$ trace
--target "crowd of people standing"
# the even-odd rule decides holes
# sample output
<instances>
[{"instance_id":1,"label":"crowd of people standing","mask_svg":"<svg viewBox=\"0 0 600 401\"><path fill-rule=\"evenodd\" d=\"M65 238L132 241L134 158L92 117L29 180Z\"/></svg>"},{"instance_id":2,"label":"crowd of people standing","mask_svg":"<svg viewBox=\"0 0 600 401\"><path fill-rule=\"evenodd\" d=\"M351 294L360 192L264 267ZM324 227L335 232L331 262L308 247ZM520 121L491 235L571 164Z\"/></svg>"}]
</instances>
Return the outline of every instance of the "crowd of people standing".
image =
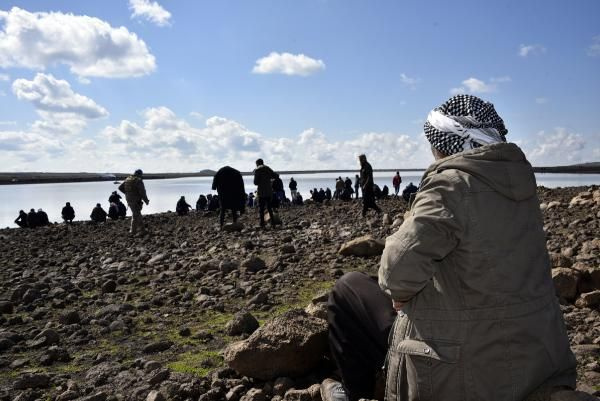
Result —
<instances>
[{"instance_id":1,"label":"crowd of people standing","mask_svg":"<svg viewBox=\"0 0 600 401\"><path fill-rule=\"evenodd\" d=\"M268 221L271 225L282 224L277 211L280 207L301 206L305 201L298 189L298 183L292 176L288 184L290 199L286 194L283 181L279 174L266 165L262 159L258 159L253 173L256 192L246 192L242 175L239 171L229 166L225 166L218 170L213 178L212 187L216 194L200 194L195 204L196 212L218 212L220 227L225 224L225 215L229 212L234 223L247 208L258 208L260 226L264 227ZM374 183L372 166L367 162L365 155L359 155L361 167L360 174L356 174L354 178L338 176L335 180L334 192L329 187L309 190L311 201L318 203L334 200L348 201L359 198L362 192L363 204L363 217L371 208L378 214L382 212L375 200L389 196L389 190L386 184L381 188ZM149 204L143 179L143 171L138 169L121 183L118 189L125 197L126 206L121 195L117 191L113 191L108 198L109 207L107 212L98 202L89 216L92 223L103 223L109 220L125 219L128 208L131 213L131 233L142 233L146 232L142 219L141 211L144 204ZM42 209L33 209L28 213L21 211L14 223L23 228L34 228L50 224L48 216ZM175 211L178 216L188 215L194 209L182 195L176 204ZM75 210L68 201L60 212L64 223L71 224L75 218ZM398 196L402 179L397 171L392 180L394 196ZM411 194L419 189L411 183L402 192L403 199L408 202Z\"/></svg>"}]
</instances>

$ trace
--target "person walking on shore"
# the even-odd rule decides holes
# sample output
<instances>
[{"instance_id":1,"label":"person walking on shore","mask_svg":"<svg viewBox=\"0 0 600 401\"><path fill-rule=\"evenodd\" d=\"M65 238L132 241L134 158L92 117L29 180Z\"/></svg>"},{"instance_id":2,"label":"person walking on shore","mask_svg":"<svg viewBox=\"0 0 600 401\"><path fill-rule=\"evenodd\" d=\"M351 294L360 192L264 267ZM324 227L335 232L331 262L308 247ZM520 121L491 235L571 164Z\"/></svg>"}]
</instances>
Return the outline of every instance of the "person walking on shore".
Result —
<instances>
[{"instance_id":1,"label":"person walking on shore","mask_svg":"<svg viewBox=\"0 0 600 401\"><path fill-rule=\"evenodd\" d=\"M271 180L275 179L277 176L275 172L269 167L265 165L263 159L256 159L256 168L254 171L254 183L257 187L259 210L259 219L261 227L265 227L264 214L266 208L272 225L274 225L274 216L272 206L272 200L273 192Z\"/></svg>"},{"instance_id":2,"label":"person walking on shore","mask_svg":"<svg viewBox=\"0 0 600 401\"><path fill-rule=\"evenodd\" d=\"M237 222L238 212L243 212L245 208L246 195L243 178L240 172L236 169L229 166L225 166L218 170L213 179L212 189L217 191L219 198L220 213L219 218L220 227L222 228L224 224L226 210L231 210L233 223Z\"/></svg>"},{"instance_id":3,"label":"person walking on shore","mask_svg":"<svg viewBox=\"0 0 600 401\"><path fill-rule=\"evenodd\" d=\"M397 197L400 189L400 185L402 182L402 180L399 171L397 171L395 176L393 178L393 185L396 198Z\"/></svg>"},{"instance_id":4,"label":"person walking on shore","mask_svg":"<svg viewBox=\"0 0 600 401\"><path fill-rule=\"evenodd\" d=\"M66 205L62 208L61 215L65 223L71 224L75 217L75 212L73 208L70 203L71 202L66 202Z\"/></svg>"},{"instance_id":5,"label":"person walking on shore","mask_svg":"<svg viewBox=\"0 0 600 401\"><path fill-rule=\"evenodd\" d=\"M149 200L147 196L145 186L143 180L143 173L141 169L138 169L121 184L118 189L125 194L125 198L132 213L132 218L130 232L131 234L135 234L139 232L143 234L146 230L143 223L141 211L142 211L143 203L149 204Z\"/></svg>"},{"instance_id":6,"label":"person walking on shore","mask_svg":"<svg viewBox=\"0 0 600 401\"><path fill-rule=\"evenodd\" d=\"M359 156L359 161L361 166L360 175L360 183L363 195L363 201L362 216L366 217L368 209L374 209L379 215L383 212L376 203L374 189L373 172L372 168L370 164L367 160L366 155L363 154Z\"/></svg>"},{"instance_id":7,"label":"person walking on shore","mask_svg":"<svg viewBox=\"0 0 600 401\"><path fill-rule=\"evenodd\" d=\"M20 227L22 228L26 228L28 227L27 218L28 220L28 215L22 210L19 211L19 215L17 218L14 222L16 224Z\"/></svg>"},{"instance_id":8,"label":"person walking on shore","mask_svg":"<svg viewBox=\"0 0 600 401\"><path fill-rule=\"evenodd\" d=\"M377 281L362 273L352 272L341 277L332 290L328 305L329 337L333 358L341 373L342 383L329 379L322 382L321 393L324 401L337 401L379 398L374 395L376 378L385 362L387 376L385 400L414 401L441 399L448 401L479 400L502 401L525 400L545 401L579 398L563 391L576 385L576 361L571 349L553 281L533 169L518 145L506 142L507 129L492 104L470 95L457 95L430 112L424 127L435 161L426 171L417 194L404 222L397 231L386 239ZM553 396L558 391L568 396Z\"/></svg>"},{"instance_id":9,"label":"person walking on shore","mask_svg":"<svg viewBox=\"0 0 600 401\"><path fill-rule=\"evenodd\" d=\"M355 176L354 186L355 198L358 199L359 197L360 179L359 175L357 173Z\"/></svg>"}]
</instances>

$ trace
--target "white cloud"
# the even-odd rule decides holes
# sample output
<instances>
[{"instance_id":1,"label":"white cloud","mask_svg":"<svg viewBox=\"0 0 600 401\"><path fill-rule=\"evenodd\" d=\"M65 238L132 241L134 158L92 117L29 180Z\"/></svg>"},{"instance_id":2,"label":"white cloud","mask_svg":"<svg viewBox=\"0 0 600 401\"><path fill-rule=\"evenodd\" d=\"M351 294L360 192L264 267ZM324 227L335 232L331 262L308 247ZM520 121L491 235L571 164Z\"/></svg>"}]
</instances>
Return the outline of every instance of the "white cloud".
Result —
<instances>
[{"instance_id":1,"label":"white cloud","mask_svg":"<svg viewBox=\"0 0 600 401\"><path fill-rule=\"evenodd\" d=\"M0 125L3 126L16 126L17 124L17 122L15 121L0 121Z\"/></svg>"},{"instance_id":2,"label":"white cloud","mask_svg":"<svg viewBox=\"0 0 600 401\"><path fill-rule=\"evenodd\" d=\"M405 85L411 89L415 89L417 84L421 81L419 78L416 78L410 77L403 73L401 73L400 76L401 82Z\"/></svg>"},{"instance_id":3,"label":"white cloud","mask_svg":"<svg viewBox=\"0 0 600 401\"><path fill-rule=\"evenodd\" d=\"M38 73L33 80L19 79L15 80L12 85L12 90L19 100L25 100L33 103L37 110L53 113L72 113L80 115L87 119L91 119L103 117L108 115L107 110L95 103L92 99L74 92L67 81L56 79L54 76L41 73Z\"/></svg>"},{"instance_id":4,"label":"white cloud","mask_svg":"<svg viewBox=\"0 0 600 401\"><path fill-rule=\"evenodd\" d=\"M145 109L141 114L143 123L124 120L114 126L105 127L100 136L108 141L112 160L118 160L120 168L130 169L152 160L155 164L154 170L189 171L191 165L200 168L214 168L227 164L243 170L250 170L259 156L275 169L305 169L312 165L321 168L356 168L356 155L364 152L375 162L377 167L426 166L431 162L429 147L422 138L415 139L407 135L391 133L364 133L342 140L329 140L325 134L313 128L307 130L292 138L271 138L250 130L240 123L223 117L215 116L208 118L203 126L195 126L180 118L171 110L165 107Z\"/></svg>"},{"instance_id":5,"label":"white cloud","mask_svg":"<svg viewBox=\"0 0 600 401\"><path fill-rule=\"evenodd\" d=\"M96 119L108 116L108 111L91 99L73 91L68 81L56 79L54 76L38 73L33 80L18 79L13 82L12 89L18 99L28 101L32 103L41 119L33 123L32 127L35 132L39 132L62 135L67 134L77 134L85 128L88 120Z\"/></svg>"},{"instance_id":6,"label":"white cloud","mask_svg":"<svg viewBox=\"0 0 600 401\"><path fill-rule=\"evenodd\" d=\"M6 162L9 162L2 168L11 167L10 159L21 160L27 162L32 162L45 157L54 157L60 155L64 150L64 146L60 141L41 134L17 131L0 131L0 150L7 158Z\"/></svg>"},{"instance_id":7,"label":"white cloud","mask_svg":"<svg viewBox=\"0 0 600 401\"><path fill-rule=\"evenodd\" d=\"M532 44L528 45L524 44L521 44L519 48L519 56L523 57L527 57L530 55L538 55L546 53L546 49L544 46L537 44Z\"/></svg>"},{"instance_id":8,"label":"white cloud","mask_svg":"<svg viewBox=\"0 0 600 401\"><path fill-rule=\"evenodd\" d=\"M0 68L15 67L43 70L53 65L62 64L69 66L71 72L81 77L103 77L116 78L142 76L151 73L156 67L154 56L150 53L145 43L125 27L116 28L101 19L58 12L29 12L14 6L10 11L0 11L0 21L4 22L0 32Z\"/></svg>"},{"instance_id":9,"label":"white cloud","mask_svg":"<svg viewBox=\"0 0 600 401\"><path fill-rule=\"evenodd\" d=\"M317 60L309 57L303 54L296 55L288 53L281 53L273 52L266 56L257 60L252 72L258 74L277 74L292 75L307 76L325 69L325 63L321 60Z\"/></svg>"},{"instance_id":10,"label":"white cloud","mask_svg":"<svg viewBox=\"0 0 600 401\"><path fill-rule=\"evenodd\" d=\"M592 42L588 48L587 51L588 56L595 57L599 57L600 55L600 35L598 35L592 38Z\"/></svg>"},{"instance_id":11,"label":"white cloud","mask_svg":"<svg viewBox=\"0 0 600 401\"><path fill-rule=\"evenodd\" d=\"M10 76L8 74L0 73L0 81L5 81L5 82L10 80Z\"/></svg>"},{"instance_id":12,"label":"white cloud","mask_svg":"<svg viewBox=\"0 0 600 401\"><path fill-rule=\"evenodd\" d=\"M524 149L528 158L532 164L542 166L576 163L586 161L586 150L588 150L586 141L581 134L570 132L563 128L557 128L552 132L548 133L541 131L537 134L533 143L524 143Z\"/></svg>"},{"instance_id":13,"label":"white cloud","mask_svg":"<svg viewBox=\"0 0 600 401\"><path fill-rule=\"evenodd\" d=\"M170 24L171 13L163 8L159 3L155 1L153 2L149 0L129 0L129 7L133 12L131 16L133 18L143 18L154 23L158 26L166 26Z\"/></svg>"},{"instance_id":14,"label":"white cloud","mask_svg":"<svg viewBox=\"0 0 600 401\"><path fill-rule=\"evenodd\" d=\"M200 120L202 120L204 119L204 115L202 113L194 111L193 111L189 113L190 116Z\"/></svg>"},{"instance_id":15,"label":"white cloud","mask_svg":"<svg viewBox=\"0 0 600 401\"><path fill-rule=\"evenodd\" d=\"M546 104L548 101L549 100L545 97L539 97L535 98L535 103L538 104Z\"/></svg>"},{"instance_id":16,"label":"white cloud","mask_svg":"<svg viewBox=\"0 0 600 401\"><path fill-rule=\"evenodd\" d=\"M499 77L494 77L490 78L489 83L473 77L467 79L462 82L462 86L453 88L449 91L452 95L468 93L476 94L483 93L489 93L494 92L497 88L498 84L509 82L511 82L511 78L508 76L503 76Z\"/></svg>"}]
</instances>

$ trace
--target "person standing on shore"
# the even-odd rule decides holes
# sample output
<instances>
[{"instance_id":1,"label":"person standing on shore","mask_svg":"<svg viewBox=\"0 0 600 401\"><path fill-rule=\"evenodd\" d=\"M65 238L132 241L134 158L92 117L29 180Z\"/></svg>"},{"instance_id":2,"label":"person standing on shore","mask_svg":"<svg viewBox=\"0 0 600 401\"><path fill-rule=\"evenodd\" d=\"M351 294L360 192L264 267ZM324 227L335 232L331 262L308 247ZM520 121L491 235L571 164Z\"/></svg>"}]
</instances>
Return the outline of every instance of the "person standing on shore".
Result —
<instances>
[{"instance_id":1,"label":"person standing on shore","mask_svg":"<svg viewBox=\"0 0 600 401\"><path fill-rule=\"evenodd\" d=\"M297 190L297 182L293 179L295 178L291 177L289 185L289 187L291 194L291 196L292 202L296 196Z\"/></svg>"},{"instance_id":2,"label":"person standing on shore","mask_svg":"<svg viewBox=\"0 0 600 401\"><path fill-rule=\"evenodd\" d=\"M358 174L356 174L355 177L354 185L355 197L357 200L359 197L360 179L360 178Z\"/></svg>"},{"instance_id":3,"label":"person standing on shore","mask_svg":"<svg viewBox=\"0 0 600 401\"><path fill-rule=\"evenodd\" d=\"M370 164L367 160L366 155L362 154L359 157L359 161L361 166L360 175L360 183L363 195L363 201L362 216L366 217L368 209L374 209L379 215L383 212L376 203L374 189L373 172L372 168Z\"/></svg>"},{"instance_id":4,"label":"person standing on shore","mask_svg":"<svg viewBox=\"0 0 600 401\"><path fill-rule=\"evenodd\" d=\"M73 208L70 203L71 202L66 202L66 204L63 208L61 212L61 215L65 223L71 224L75 217L75 212Z\"/></svg>"},{"instance_id":5,"label":"person standing on shore","mask_svg":"<svg viewBox=\"0 0 600 401\"><path fill-rule=\"evenodd\" d=\"M147 196L145 186L143 180L143 173L141 169L137 169L134 174L127 177L125 181L120 185L118 189L125 194L126 200L132 213L132 218L130 232L131 234L135 234L139 232L143 234L146 230L143 223L141 211L142 211L143 203L149 204L149 200Z\"/></svg>"},{"instance_id":6,"label":"person standing on shore","mask_svg":"<svg viewBox=\"0 0 600 401\"><path fill-rule=\"evenodd\" d=\"M393 178L393 185L395 193L396 198L397 197L400 189L400 185L402 182L402 180L399 171L397 171L395 176Z\"/></svg>"},{"instance_id":7,"label":"person standing on shore","mask_svg":"<svg viewBox=\"0 0 600 401\"><path fill-rule=\"evenodd\" d=\"M236 169L229 166L225 166L218 170L213 179L212 189L217 191L219 198L220 211L219 220L220 227L222 228L224 224L226 210L231 210L233 223L237 222L238 212L243 212L245 208L245 204L246 196L243 178L240 172Z\"/></svg>"},{"instance_id":8,"label":"person standing on shore","mask_svg":"<svg viewBox=\"0 0 600 401\"><path fill-rule=\"evenodd\" d=\"M274 225L274 216L272 206L272 200L273 192L271 180L278 178L276 174L271 168L264 164L263 159L256 159L256 168L254 171L254 183L257 187L259 208L259 219L261 228L265 226L264 215L265 209L267 209L271 223L271 225Z\"/></svg>"}]
</instances>

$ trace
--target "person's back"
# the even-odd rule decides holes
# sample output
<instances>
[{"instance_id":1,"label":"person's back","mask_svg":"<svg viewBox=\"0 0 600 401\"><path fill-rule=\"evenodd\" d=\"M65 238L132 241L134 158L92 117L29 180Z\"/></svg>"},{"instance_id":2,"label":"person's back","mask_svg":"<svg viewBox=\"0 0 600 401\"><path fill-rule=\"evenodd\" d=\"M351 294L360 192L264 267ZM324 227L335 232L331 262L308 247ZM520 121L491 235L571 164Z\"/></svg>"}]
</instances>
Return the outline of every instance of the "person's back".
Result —
<instances>
[{"instance_id":1,"label":"person's back","mask_svg":"<svg viewBox=\"0 0 600 401\"><path fill-rule=\"evenodd\" d=\"M475 398L488 400L523 399L539 386L547 382L553 385L574 385L574 360L570 351L560 309L555 296L533 171L516 145L501 143L440 160L429 168L407 219L398 232L387 239L380 272L380 284L391 292L394 299L402 300L416 294L404 309L414 328L406 337L413 338L415 332L438 351L441 343L452 344L441 357L460 356L462 363L458 366L446 367L462 377L472 377L470 381L459 382L456 375L457 391L466 391ZM406 268L391 268L400 257L406 267L418 263L411 256L423 252L439 263L427 267L433 274L433 280L424 281L420 271ZM407 254L404 239L417 229L424 230L431 224L428 216L435 216L436 230L420 237ZM444 318L433 325L423 325L424 319L434 319L434 313Z\"/></svg>"},{"instance_id":2,"label":"person's back","mask_svg":"<svg viewBox=\"0 0 600 401\"><path fill-rule=\"evenodd\" d=\"M128 204L133 205L139 205L141 209L142 202L147 201L147 197L144 183L142 177L139 175L135 174L127 177L123 183L119 186L119 190L124 193Z\"/></svg>"},{"instance_id":3,"label":"person's back","mask_svg":"<svg viewBox=\"0 0 600 401\"><path fill-rule=\"evenodd\" d=\"M258 196L271 199L273 191L271 180L275 178L275 174L271 168L266 165L262 164L258 165L254 171L254 183L257 187Z\"/></svg>"},{"instance_id":4,"label":"person's back","mask_svg":"<svg viewBox=\"0 0 600 401\"><path fill-rule=\"evenodd\" d=\"M38 222L39 226L46 226L50 224L49 219L47 213L40 208L37 213L38 217Z\"/></svg>"},{"instance_id":5,"label":"person's back","mask_svg":"<svg viewBox=\"0 0 600 401\"><path fill-rule=\"evenodd\" d=\"M119 208L117 203L113 202L109 205L108 216L111 220L117 220L119 217Z\"/></svg>"},{"instance_id":6,"label":"person's back","mask_svg":"<svg viewBox=\"0 0 600 401\"><path fill-rule=\"evenodd\" d=\"M296 191L297 189L297 183L292 177L289 184L289 189L292 191Z\"/></svg>"},{"instance_id":7,"label":"person's back","mask_svg":"<svg viewBox=\"0 0 600 401\"><path fill-rule=\"evenodd\" d=\"M117 203L121 200L122 197L115 191L113 191L109 197L108 200L109 204L114 203L116 204Z\"/></svg>"},{"instance_id":8,"label":"person's back","mask_svg":"<svg viewBox=\"0 0 600 401\"><path fill-rule=\"evenodd\" d=\"M93 209L90 216L91 220L96 223L101 223L106 222L107 213L106 212L101 206L100 204L97 204Z\"/></svg>"},{"instance_id":9,"label":"person's back","mask_svg":"<svg viewBox=\"0 0 600 401\"><path fill-rule=\"evenodd\" d=\"M183 215L187 215L191 207L186 201L184 196L182 196L178 201L176 205L176 213L181 216Z\"/></svg>"},{"instance_id":10,"label":"person's back","mask_svg":"<svg viewBox=\"0 0 600 401\"><path fill-rule=\"evenodd\" d=\"M65 206L63 208L61 212L61 215L64 221L68 222L72 222L73 219L74 221L75 216L75 212L73 208L68 201Z\"/></svg>"},{"instance_id":11,"label":"person's back","mask_svg":"<svg viewBox=\"0 0 600 401\"><path fill-rule=\"evenodd\" d=\"M31 228L35 228L39 226L39 218L37 212L33 209L31 209L27 217L28 227Z\"/></svg>"},{"instance_id":12,"label":"person's back","mask_svg":"<svg viewBox=\"0 0 600 401\"><path fill-rule=\"evenodd\" d=\"M198 211L205 210L208 202L206 197L204 195L200 195L198 201L197 199L196 208Z\"/></svg>"},{"instance_id":13,"label":"person's back","mask_svg":"<svg viewBox=\"0 0 600 401\"><path fill-rule=\"evenodd\" d=\"M402 193L402 195L403 199L407 202L409 202L411 194L416 193L418 190L418 188L411 182L406 186Z\"/></svg>"}]
</instances>

